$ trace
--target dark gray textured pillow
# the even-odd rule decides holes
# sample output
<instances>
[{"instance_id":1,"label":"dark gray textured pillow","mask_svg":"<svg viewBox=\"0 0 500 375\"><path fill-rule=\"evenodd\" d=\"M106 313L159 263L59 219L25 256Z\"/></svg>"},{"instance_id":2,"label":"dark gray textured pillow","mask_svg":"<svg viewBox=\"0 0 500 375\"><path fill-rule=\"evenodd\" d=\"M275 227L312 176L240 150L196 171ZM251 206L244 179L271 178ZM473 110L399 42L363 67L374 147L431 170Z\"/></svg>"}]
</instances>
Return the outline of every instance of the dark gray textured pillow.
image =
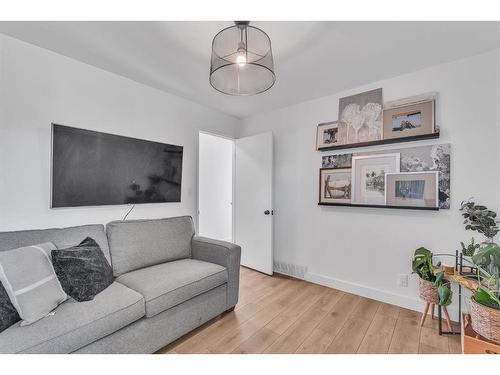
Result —
<instances>
[{"instance_id":1,"label":"dark gray textured pillow","mask_svg":"<svg viewBox=\"0 0 500 375\"><path fill-rule=\"evenodd\" d=\"M99 246L92 238L87 237L78 245L71 248L52 250L51 254L53 266L61 284L65 292L74 299L79 302L92 300L98 294L114 282L112 269Z\"/></svg>"},{"instance_id":2,"label":"dark gray textured pillow","mask_svg":"<svg viewBox=\"0 0 500 375\"><path fill-rule=\"evenodd\" d=\"M0 332L4 331L4 330L21 320L21 319L17 311L11 302L9 297L2 283L0 281Z\"/></svg>"}]
</instances>

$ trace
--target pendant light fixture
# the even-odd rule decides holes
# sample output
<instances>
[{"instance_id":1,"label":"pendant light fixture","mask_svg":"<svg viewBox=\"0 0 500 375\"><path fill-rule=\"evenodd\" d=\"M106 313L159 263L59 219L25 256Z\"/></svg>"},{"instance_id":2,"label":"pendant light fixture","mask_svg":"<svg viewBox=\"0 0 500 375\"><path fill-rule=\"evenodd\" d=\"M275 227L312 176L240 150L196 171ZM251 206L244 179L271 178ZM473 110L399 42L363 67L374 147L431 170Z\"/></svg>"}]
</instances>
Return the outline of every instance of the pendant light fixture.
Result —
<instances>
[{"instance_id":1,"label":"pendant light fixture","mask_svg":"<svg viewBox=\"0 0 500 375\"><path fill-rule=\"evenodd\" d=\"M271 88L275 81L275 76L270 37L259 28L249 25L249 21L236 21L235 25L224 29L214 36L212 50L210 74L210 84L217 90L228 95L245 96L259 94Z\"/></svg>"}]
</instances>

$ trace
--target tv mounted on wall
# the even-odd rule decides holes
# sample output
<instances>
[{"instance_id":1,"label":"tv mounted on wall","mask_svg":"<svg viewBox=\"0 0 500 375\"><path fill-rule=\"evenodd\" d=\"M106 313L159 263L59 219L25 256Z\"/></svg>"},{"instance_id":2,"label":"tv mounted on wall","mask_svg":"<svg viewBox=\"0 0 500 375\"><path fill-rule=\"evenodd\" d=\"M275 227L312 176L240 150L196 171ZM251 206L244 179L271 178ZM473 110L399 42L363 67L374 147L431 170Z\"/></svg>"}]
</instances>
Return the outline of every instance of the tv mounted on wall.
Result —
<instances>
[{"instance_id":1,"label":"tv mounted on wall","mask_svg":"<svg viewBox=\"0 0 500 375\"><path fill-rule=\"evenodd\" d=\"M60 125L52 124L52 175L51 208L86 206L150 203L181 202L181 192L183 147L110 134Z\"/></svg>"}]
</instances>

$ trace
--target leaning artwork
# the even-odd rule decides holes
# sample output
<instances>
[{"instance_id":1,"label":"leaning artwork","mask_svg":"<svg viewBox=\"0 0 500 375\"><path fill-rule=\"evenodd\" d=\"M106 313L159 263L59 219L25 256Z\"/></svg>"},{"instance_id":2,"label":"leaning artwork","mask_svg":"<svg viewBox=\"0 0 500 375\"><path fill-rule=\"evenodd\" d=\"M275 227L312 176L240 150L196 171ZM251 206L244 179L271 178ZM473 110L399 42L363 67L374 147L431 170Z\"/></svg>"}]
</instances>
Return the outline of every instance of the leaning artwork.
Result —
<instances>
[{"instance_id":1,"label":"leaning artwork","mask_svg":"<svg viewBox=\"0 0 500 375\"><path fill-rule=\"evenodd\" d=\"M382 88L342 98L339 101L339 120L337 137L339 144L350 144L373 141L382 139L382 123L383 105Z\"/></svg>"}]
</instances>

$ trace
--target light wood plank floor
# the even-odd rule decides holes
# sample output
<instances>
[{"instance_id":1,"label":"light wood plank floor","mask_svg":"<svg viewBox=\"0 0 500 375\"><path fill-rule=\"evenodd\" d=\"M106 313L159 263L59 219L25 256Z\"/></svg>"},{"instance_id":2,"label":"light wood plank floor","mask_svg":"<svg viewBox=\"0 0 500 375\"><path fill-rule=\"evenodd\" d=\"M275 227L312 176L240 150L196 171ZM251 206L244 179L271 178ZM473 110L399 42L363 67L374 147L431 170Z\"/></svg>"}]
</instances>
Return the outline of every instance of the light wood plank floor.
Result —
<instances>
[{"instance_id":1,"label":"light wood plank floor","mask_svg":"<svg viewBox=\"0 0 500 375\"><path fill-rule=\"evenodd\" d=\"M280 275L270 276L242 267L240 281L240 299L234 311L223 314L157 352L172 354L197 353L395 353L461 353L460 336L439 336L437 330L437 321L428 317L424 326L419 327L420 313L340 291Z\"/></svg>"}]
</instances>

